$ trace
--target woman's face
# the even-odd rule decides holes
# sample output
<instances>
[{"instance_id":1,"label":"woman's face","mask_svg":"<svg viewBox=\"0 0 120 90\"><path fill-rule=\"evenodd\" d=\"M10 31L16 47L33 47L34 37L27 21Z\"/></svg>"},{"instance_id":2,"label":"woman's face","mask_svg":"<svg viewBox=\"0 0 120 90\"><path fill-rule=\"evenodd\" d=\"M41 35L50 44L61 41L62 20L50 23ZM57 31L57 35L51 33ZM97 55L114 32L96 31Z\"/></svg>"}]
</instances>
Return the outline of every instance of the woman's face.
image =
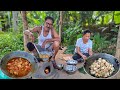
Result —
<instances>
[{"instance_id":1,"label":"woman's face","mask_svg":"<svg viewBox=\"0 0 120 90\"><path fill-rule=\"evenodd\" d=\"M83 39L86 41L88 41L90 38L90 33L85 33L87 34L83 35Z\"/></svg>"}]
</instances>

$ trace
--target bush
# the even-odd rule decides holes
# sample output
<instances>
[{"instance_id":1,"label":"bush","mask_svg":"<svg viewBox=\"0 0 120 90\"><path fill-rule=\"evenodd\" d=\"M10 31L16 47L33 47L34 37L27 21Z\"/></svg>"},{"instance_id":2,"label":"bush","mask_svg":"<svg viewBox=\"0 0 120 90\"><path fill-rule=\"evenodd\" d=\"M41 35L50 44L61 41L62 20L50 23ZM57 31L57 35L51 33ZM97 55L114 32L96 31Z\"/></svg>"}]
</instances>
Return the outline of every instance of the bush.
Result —
<instances>
[{"instance_id":1,"label":"bush","mask_svg":"<svg viewBox=\"0 0 120 90\"><path fill-rule=\"evenodd\" d=\"M24 50L23 41L23 34L22 33L18 33L8 32L10 33L6 32L1 34L0 35L0 50L1 54L0 52L0 58L1 58L8 53L12 51L20 50Z\"/></svg>"},{"instance_id":2,"label":"bush","mask_svg":"<svg viewBox=\"0 0 120 90\"><path fill-rule=\"evenodd\" d=\"M74 54L75 46L76 45L71 45L69 46L68 46L64 53L67 54Z\"/></svg>"},{"instance_id":3,"label":"bush","mask_svg":"<svg viewBox=\"0 0 120 90\"><path fill-rule=\"evenodd\" d=\"M115 48L116 39L114 38L110 39L112 40L107 40L107 36L102 37L99 33L97 33L92 37L91 38L93 42L93 52L96 53L106 53L114 55L115 53L115 52L116 46Z\"/></svg>"}]
</instances>

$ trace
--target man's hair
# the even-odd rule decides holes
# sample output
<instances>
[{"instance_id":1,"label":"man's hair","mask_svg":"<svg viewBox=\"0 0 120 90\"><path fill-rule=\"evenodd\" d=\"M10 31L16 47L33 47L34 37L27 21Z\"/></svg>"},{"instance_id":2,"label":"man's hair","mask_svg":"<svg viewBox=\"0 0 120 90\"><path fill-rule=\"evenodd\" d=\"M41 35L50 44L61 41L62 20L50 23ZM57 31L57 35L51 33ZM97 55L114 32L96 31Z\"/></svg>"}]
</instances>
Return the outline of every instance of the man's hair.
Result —
<instances>
[{"instance_id":1,"label":"man's hair","mask_svg":"<svg viewBox=\"0 0 120 90\"><path fill-rule=\"evenodd\" d=\"M85 33L90 33L91 35L91 31L89 30L85 30L84 32L83 30L83 35L87 34Z\"/></svg>"},{"instance_id":2,"label":"man's hair","mask_svg":"<svg viewBox=\"0 0 120 90\"><path fill-rule=\"evenodd\" d=\"M52 17L48 16L45 18L45 22L47 19L53 20L52 21L54 24L54 19Z\"/></svg>"}]
</instances>

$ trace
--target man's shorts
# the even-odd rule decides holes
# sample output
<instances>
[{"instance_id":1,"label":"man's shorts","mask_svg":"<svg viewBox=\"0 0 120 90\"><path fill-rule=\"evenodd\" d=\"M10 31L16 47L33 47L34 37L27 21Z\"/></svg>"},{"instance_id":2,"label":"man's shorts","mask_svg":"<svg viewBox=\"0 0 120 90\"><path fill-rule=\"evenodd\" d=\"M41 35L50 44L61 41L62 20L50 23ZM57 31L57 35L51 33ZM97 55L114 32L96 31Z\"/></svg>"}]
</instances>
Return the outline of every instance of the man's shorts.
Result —
<instances>
[{"instance_id":1,"label":"man's shorts","mask_svg":"<svg viewBox=\"0 0 120 90\"><path fill-rule=\"evenodd\" d=\"M32 42L28 42L27 45L27 47L29 51L33 51L35 48L34 44L35 46L36 45L36 46L39 51L39 52L47 50L48 51L52 52L53 51L52 46L53 43L48 44L46 48L42 48L40 45L36 44L30 43Z\"/></svg>"}]
</instances>

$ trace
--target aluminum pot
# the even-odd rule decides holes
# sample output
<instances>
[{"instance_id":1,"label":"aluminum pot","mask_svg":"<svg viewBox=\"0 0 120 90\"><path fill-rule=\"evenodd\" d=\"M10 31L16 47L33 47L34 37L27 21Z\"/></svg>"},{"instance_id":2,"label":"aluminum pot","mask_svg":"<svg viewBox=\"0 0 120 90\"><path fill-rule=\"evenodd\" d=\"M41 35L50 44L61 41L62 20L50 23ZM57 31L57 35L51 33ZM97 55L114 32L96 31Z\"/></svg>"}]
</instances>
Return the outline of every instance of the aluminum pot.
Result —
<instances>
[{"instance_id":1,"label":"aluminum pot","mask_svg":"<svg viewBox=\"0 0 120 90\"><path fill-rule=\"evenodd\" d=\"M2 72L8 76L13 79L25 79L31 77L32 75L38 68L37 60L34 56L27 52L23 51L14 51L4 56L1 61L0 65ZM6 67L7 62L13 58L15 58L16 57L20 57L28 60L32 65L32 69L26 76L20 77L16 77L8 73L10 72L7 72Z\"/></svg>"},{"instance_id":2,"label":"aluminum pot","mask_svg":"<svg viewBox=\"0 0 120 90\"><path fill-rule=\"evenodd\" d=\"M73 65L65 65L63 69L69 74L73 74L78 70L77 66Z\"/></svg>"}]
</instances>

